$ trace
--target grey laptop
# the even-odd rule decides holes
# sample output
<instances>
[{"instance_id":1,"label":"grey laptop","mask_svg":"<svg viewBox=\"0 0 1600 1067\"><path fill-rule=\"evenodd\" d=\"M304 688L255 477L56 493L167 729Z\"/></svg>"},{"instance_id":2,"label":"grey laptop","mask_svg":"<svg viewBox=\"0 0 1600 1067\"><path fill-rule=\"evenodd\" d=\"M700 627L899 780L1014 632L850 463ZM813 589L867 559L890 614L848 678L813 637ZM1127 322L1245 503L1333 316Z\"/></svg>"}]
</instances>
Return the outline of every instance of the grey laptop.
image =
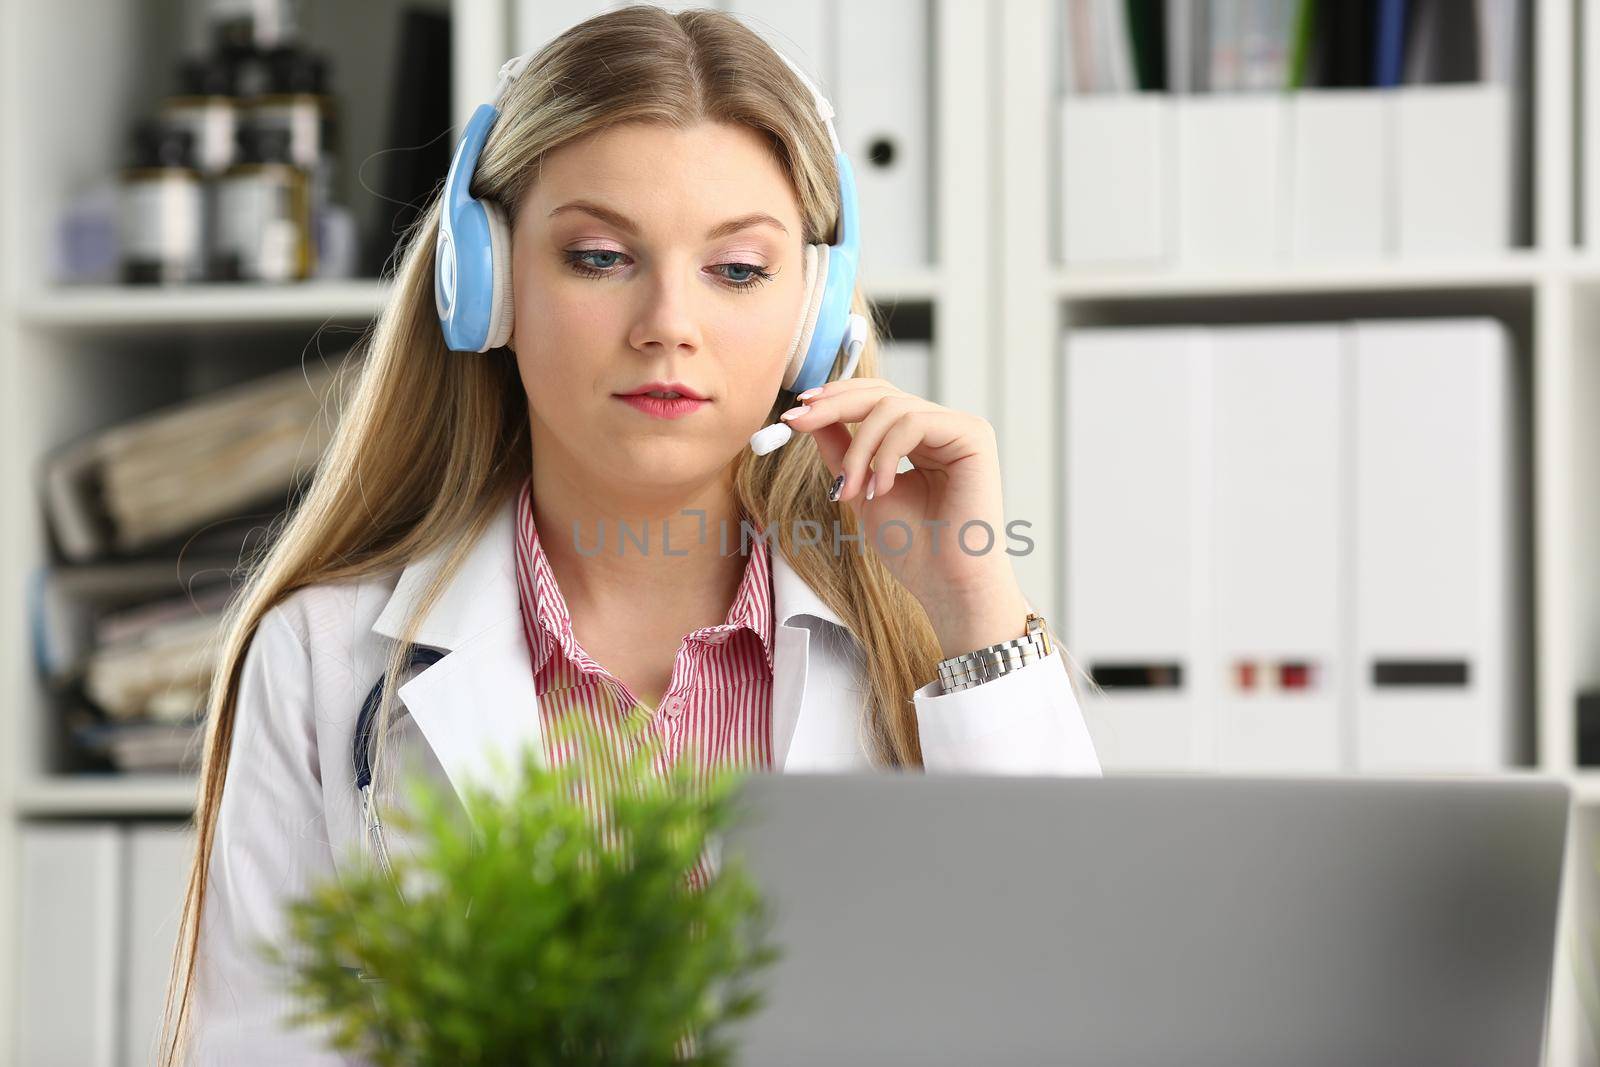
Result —
<instances>
[{"instance_id":1,"label":"grey laptop","mask_svg":"<svg viewBox=\"0 0 1600 1067\"><path fill-rule=\"evenodd\" d=\"M742 818L723 841L724 855L741 855L771 899L782 958L762 974L769 1004L732 1029L747 1064L1051 1064L1313 1067L1317 1065L1532 1065L1540 1062L1552 965L1569 788L1547 779L1290 779L1149 775L1098 779L919 775L755 774L741 788Z\"/></svg>"}]
</instances>

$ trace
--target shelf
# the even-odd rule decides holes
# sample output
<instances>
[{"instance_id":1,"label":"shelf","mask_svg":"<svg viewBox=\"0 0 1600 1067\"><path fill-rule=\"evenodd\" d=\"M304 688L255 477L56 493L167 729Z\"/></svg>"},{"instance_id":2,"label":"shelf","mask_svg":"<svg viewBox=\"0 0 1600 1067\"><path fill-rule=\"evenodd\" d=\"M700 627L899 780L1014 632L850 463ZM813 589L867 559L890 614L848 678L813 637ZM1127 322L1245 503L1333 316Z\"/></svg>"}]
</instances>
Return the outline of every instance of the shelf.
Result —
<instances>
[{"instance_id":1,"label":"shelf","mask_svg":"<svg viewBox=\"0 0 1600 1067\"><path fill-rule=\"evenodd\" d=\"M183 775L113 775L46 776L20 781L16 791L16 810L20 816L101 816L150 815L187 817L193 812L197 782L194 777Z\"/></svg>"},{"instance_id":2,"label":"shelf","mask_svg":"<svg viewBox=\"0 0 1600 1067\"><path fill-rule=\"evenodd\" d=\"M279 286L243 284L215 284L163 287L103 286L65 287L37 291L19 297L17 312L25 325L70 331L94 332L132 328L162 328L244 324L313 324L325 321L363 322L373 317L383 305L389 285L375 280L313 282Z\"/></svg>"},{"instance_id":3,"label":"shelf","mask_svg":"<svg viewBox=\"0 0 1600 1067\"><path fill-rule=\"evenodd\" d=\"M1574 257L1567 263L1567 274L1577 285L1587 288L1600 287L1600 258L1589 252Z\"/></svg>"},{"instance_id":4,"label":"shelf","mask_svg":"<svg viewBox=\"0 0 1600 1067\"><path fill-rule=\"evenodd\" d=\"M933 268L917 268L895 269L879 274L872 272L870 266L862 274L860 280L871 303L905 303L936 302L943 288L938 271Z\"/></svg>"},{"instance_id":5,"label":"shelf","mask_svg":"<svg viewBox=\"0 0 1600 1067\"><path fill-rule=\"evenodd\" d=\"M1406 291L1507 290L1531 289L1544 274L1548 264L1532 252L1513 252L1497 258L1479 261L1406 261L1318 266L1291 264L1204 270L1192 268L1173 271L1061 270L1054 277L1057 296L1071 300L1131 300L1202 296L1237 297L1306 294Z\"/></svg>"},{"instance_id":6,"label":"shelf","mask_svg":"<svg viewBox=\"0 0 1600 1067\"><path fill-rule=\"evenodd\" d=\"M1600 767L1576 770L1568 776L1572 785L1575 804L1586 806L1600 805Z\"/></svg>"}]
</instances>

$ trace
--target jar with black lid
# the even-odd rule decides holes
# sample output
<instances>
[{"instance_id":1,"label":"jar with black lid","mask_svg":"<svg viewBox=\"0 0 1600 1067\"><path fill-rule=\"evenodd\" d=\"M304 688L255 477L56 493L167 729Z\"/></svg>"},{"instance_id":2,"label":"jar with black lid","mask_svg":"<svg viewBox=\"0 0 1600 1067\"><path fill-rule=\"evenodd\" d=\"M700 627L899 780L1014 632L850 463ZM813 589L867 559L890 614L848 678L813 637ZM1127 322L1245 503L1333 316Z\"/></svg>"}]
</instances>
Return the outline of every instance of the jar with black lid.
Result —
<instances>
[{"instance_id":1,"label":"jar with black lid","mask_svg":"<svg viewBox=\"0 0 1600 1067\"><path fill-rule=\"evenodd\" d=\"M269 49L293 43L298 37L301 20L298 0L207 0L208 16L213 39L218 49L224 52L237 52Z\"/></svg>"},{"instance_id":2,"label":"jar with black lid","mask_svg":"<svg viewBox=\"0 0 1600 1067\"><path fill-rule=\"evenodd\" d=\"M237 67L232 61L220 56L187 59L180 65L179 90L162 101L161 115L163 122L171 128L186 128L192 131L197 165L204 175L216 175L226 171L233 162L237 144L237 131L241 111L237 85Z\"/></svg>"},{"instance_id":3,"label":"jar with black lid","mask_svg":"<svg viewBox=\"0 0 1600 1067\"><path fill-rule=\"evenodd\" d=\"M316 268L312 232L310 181L306 170L293 162L289 132L279 127L258 127L248 122L239 129L239 158L218 182L217 239L214 249L214 275L223 280L283 282L309 278Z\"/></svg>"},{"instance_id":4,"label":"jar with black lid","mask_svg":"<svg viewBox=\"0 0 1600 1067\"><path fill-rule=\"evenodd\" d=\"M322 56L297 48L283 48L265 54L266 83L260 94L250 101L248 121L260 128L277 127L289 131L291 161L305 169L312 180L313 212L318 211L331 201L333 177L336 165L337 118L334 99L328 90L327 62Z\"/></svg>"},{"instance_id":5,"label":"jar with black lid","mask_svg":"<svg viewBox=\"0 0 1600 1067\"><path fill-rule=\"evenodd\" d=\"M121 173L119 231L123 281L134 284L172 284L202 281L205 273L205 245L202 176L195 162L193 135L188 129L170 127L158 120L143 120L133 130L131 160Z\"/></svg>"}]
</instances>

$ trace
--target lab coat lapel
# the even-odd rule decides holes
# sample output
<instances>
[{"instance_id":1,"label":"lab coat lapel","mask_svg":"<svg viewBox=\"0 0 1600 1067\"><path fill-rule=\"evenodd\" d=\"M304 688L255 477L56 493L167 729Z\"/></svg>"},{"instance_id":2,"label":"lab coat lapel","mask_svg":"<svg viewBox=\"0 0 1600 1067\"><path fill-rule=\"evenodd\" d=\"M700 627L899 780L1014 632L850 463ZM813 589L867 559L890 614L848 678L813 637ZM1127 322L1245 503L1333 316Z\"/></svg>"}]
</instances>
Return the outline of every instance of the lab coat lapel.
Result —
<instances>
[{"instance_id":1,"label":"lab coat lapel","mask_svg":"<svg viewBox=\"0 0 1600 1067\"><path fill-rule=\"evenodd\" d=\"M525 746L532 746L539 764L545 762L540 717L516 580L515 549L516 496L505 501L418 629L416 643L445 650L446 655L396 690L462 800L469 781L483 777L496 794L504 797L517 781L518 757ZM781 770L814 769L836 761L839 753L815 751L806 738L828 736L828 730L796 731L802 715L828 715L849 706L835 694L808 693L808 682L831 674L815 661L830 645L797 619L821 620L850 635L849 629L774 547L769 555L774 599L774 667L772 713L774 767ZM372 629L376 633L397 640L408 616L451 548L443 546L408 563ZM494 772L497 761L505 773Z\"/></svg>"},{"instance_id":2,"label":"lab coat lapel","mask_svg":"<svg viewBox=\"0 0 1600 1067\"><path fill-rule=\"evenodd\" d=\"M828 623L849 635L849 628L790 565L781 552L775 546L770 554L774 603L774 673L772 693L773 767L786 771L818 769L837 761L838 753L813 750L808 740L829 735L829 730L796 731L802 715L836 714L849 705L834 694L813 692L828 673L818 658L826 654L830 644L808 626L791 624L790 619L810 618Z\"/></svg>"},{"instance_id":3,"label":"lab coat lapel","mask_svg":"<svg viewBox=\"0 0 1600 1067\"><path fill-rule=\"evenodd\" d=\"M522 621L515 565L515 495L505 501L420 626L415 643L443 649L447 654L396 690L442 767L457 795L464 800L468 781L477 781L504 798L516 782L522 751L530 745L541 764L544 760L537 695ZM409 563L372 629L377 633L395 640L418 599L451 548L445 545Z\"/></svg>"}]
</instances>

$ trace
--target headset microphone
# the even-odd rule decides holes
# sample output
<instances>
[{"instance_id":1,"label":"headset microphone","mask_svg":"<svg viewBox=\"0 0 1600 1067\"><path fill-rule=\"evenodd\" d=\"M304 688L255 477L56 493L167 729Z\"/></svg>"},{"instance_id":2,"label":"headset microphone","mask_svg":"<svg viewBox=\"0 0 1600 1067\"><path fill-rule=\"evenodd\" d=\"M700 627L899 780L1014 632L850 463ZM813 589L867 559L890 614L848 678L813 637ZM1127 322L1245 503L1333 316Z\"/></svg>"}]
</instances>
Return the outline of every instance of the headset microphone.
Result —
<instances>
[{"instance_id":1,"label":"headset microphone","mask_svg":"<svg viewBox=\"0 0 1600 1067\"><path fill-rule=\"evenodd\" d=\"M852 312L849 321L845 344L848 357L847 362L836 380L848 379L853 373L868 335L868 324L865 318ZM786 422L778 422L767 426L753 434L750 439L750 447L757 456L768 454L783 446L792 438L793 430Z\"/></svg>"}]
</instances>

